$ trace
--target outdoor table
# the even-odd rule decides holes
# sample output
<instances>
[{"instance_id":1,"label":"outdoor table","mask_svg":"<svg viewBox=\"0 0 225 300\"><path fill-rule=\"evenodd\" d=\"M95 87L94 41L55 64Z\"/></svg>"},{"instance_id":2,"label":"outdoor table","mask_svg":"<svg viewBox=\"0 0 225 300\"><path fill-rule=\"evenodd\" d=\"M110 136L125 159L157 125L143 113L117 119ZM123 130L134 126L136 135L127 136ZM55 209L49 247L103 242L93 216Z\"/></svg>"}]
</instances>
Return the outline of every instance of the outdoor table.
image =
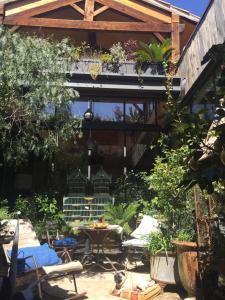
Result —
<instances>
[{"instance_id":1,"label":"outdoor table","mask_svg":"<svg viewBox=\"0 0 225 300\"><path fill-rule=\"evenodd\" d=\"M85 226L81 226L77 229L82 232L87 236L91 244L88 250L87 248L84 257L83 262L85 262L85 260L94 260L94 265L98 266L103 269L105 270L113 270L111 269L117 270L114 265L114 264L105 253L104 250L107 238L113 233L118 232L116 233L121 233L122 229L119 225L109 225L108 227L103 229L97 228L93 228ZM109 269L104 266L104 261L107 261L111 266L111 268ZM94 248L96 248L97 252L94 252Z\"/></svg>"}]
</instances>

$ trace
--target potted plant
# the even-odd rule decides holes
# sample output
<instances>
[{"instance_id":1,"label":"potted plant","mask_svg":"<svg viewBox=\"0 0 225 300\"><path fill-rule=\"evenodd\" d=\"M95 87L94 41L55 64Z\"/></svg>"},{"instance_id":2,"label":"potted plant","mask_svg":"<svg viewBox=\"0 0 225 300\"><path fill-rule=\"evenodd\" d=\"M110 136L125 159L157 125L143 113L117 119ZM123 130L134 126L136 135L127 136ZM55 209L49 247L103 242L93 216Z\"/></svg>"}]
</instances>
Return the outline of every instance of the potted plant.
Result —
<instances>
[{"instance_id":1,"label":"potted plant","mask_svg":"<svg viewBox=\"0 0 225 300\"><path fill-rule=\"evenodd\" d=\"M136 50L136 54L137 68L138 68L145 72L149 69L150 74L162 74L164 73L163 62L169 60L172 53L173 49L171 46L171 41L170 39L166 39L160 44L156 42L150 43L149 45L143 42L140 42L141 49L137 51Z\"/></svg>"},{"instance_id":2,"label":"potted plant","mask_svg":"<svg viewBox=\"0 0 225 300\"><path fill-rule=\"evenodd\" d=\"M123 229L123 233L129 235L132 231L132 230L129 223L133 217L134 217L137 212L138 207L139 205L138 203L134 203L126 204L122 203L122 204L115 205L109 204L106 209L105 219L113 224L115 224L120 225Z\"/></svg>"},{"instance_id":3,"label":"potted plant","mask_svg":"<svg viewBox=\"0 0 225 300\"><path fill-rule=\"evenodd\" d=\"M151 202L151 209L155 211L164 218L164 226L166 229L163 233L164 237L168 237L170 242L169 249L174 249L171 242L174 240L179 241L179 245L182 245L182 240L185 240L185 245L189 247L188 249L192 251L190 247L194 246L194 256L196 259L196 244L186 243L195 241L195 221L193 212L194 210L194 201L193 192L184 188L180 184L186 171L185 161L190 151L187 146L183 146L175 150L169 150L165 148L161 157L157 157L154 166L152 174L147 179L151 188L156 193L156 197L153 198ZM181 263L187 263L181 259L180 249L178 249L178 266L180 270L179 274L181 274L181 281L186 289L187 285L183 280L182 269L186 267ZM186 273L196 274L196 268L197 259L193 263L188 265L191 269ZM185 248L181 249L186 251ZM195 283L191 285L195 286ZM189 294L191 294L188 289Z\"/></svg>"},{"instance_id":4,"label":"potted plant","mask_svg":"<svg viewBox=\"0 0 225 300\"><path fill-rule=\"evenodd\" d=\"M197 246L196 242L185 241L181 241L175 240L177 241L173 241L173 243L176 247L177 248L178 268L180 280L182 284L182 285L187 292L189 297L192 297L196 295L197 291L196 280L198 272L197 250Z\"/></svg>"},{"instance_id":5,"label":"potted plant","mask_svg":"<svg viewBox=\"0 0 225 300\"><path fill-rule=\"evenodd\" d=\"M160 232L154 232L149 235L147 242L147 246L150 256L150 274L152 279L164 285L169 284L178 284L180 283L178 271L177 259L176 254L173 249L173 246L171 242L171 237Z\"/></svg>"}]
</instances>

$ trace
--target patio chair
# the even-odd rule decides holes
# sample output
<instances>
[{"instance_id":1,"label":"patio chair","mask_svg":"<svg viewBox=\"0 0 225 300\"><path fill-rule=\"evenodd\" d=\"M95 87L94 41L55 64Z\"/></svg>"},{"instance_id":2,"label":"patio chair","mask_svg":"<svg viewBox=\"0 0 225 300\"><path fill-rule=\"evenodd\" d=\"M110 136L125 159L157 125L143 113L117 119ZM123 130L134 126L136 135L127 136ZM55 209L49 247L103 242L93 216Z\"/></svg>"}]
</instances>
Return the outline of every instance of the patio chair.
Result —
<instances>
[{"instance_id":1,"label":"patio chair","mask_svg":"<svg viewBox=\"0 0 225 300\"><path fill-rule=\"evenodd\" d=\"M36 286L38 286L38 291L40 299L43 299L42 295L41 282L45 280L54 279L71 275L74 283L75 295L70 297L69 299L78 299L84 297L86 293L85 292L80 294L78 293L76 284L75 273L83 270L82 264L78 261L72 261L69 254L70 253L63 251L67 254L70 261L67 263L62 263L59 252L57 253L51 248L47 244L41 245L33 229L31 222L28 220L24 220L20 219L19 222L18 248L17 263L17 275L21 278L28 274L35 273L36 275L36 280L31 283L26 291L26 293L29 297L24 299L33 299L30 297L31 292L29 288L32 289ZM3 249L5 254L5 258L10 266L12 254L12 243L3 245ZM8 220L8 226L10 231L15 229L17 220Z\"/></svg>"},{"instance_id":2,"label":"patio chair","mask_svg":"<svg viewBox=\"0 0 225 300\"><path fill-rule=\"evenodd\" d=\"M126 256L129 261L133 261L140 260L144 262L146 260L147 238L151 232L154 232L160 230L158 225L160 225L158 221L152 217L147 215L144 215L142 220L138 227L131 233L131 237L134 238L123 242L122 245L126 254Z\"/></svg>"},{"instance_id":3,"label":"patio chair","mask_svg":"<svg viewBox=\"0 0 225 300\"><path fill-rule=\"evenodd\" d=\"M73 260L75 251L78 245L78 242L76 238L69 236L60 235L59 233L58 224L55 222L47 222L46 225L46 236L45 240L47 241L48 245L56 251L62 253L61 255L64 259L64 263L68 261L68 256L67 251Z\"/></svg>"}]
</instances>

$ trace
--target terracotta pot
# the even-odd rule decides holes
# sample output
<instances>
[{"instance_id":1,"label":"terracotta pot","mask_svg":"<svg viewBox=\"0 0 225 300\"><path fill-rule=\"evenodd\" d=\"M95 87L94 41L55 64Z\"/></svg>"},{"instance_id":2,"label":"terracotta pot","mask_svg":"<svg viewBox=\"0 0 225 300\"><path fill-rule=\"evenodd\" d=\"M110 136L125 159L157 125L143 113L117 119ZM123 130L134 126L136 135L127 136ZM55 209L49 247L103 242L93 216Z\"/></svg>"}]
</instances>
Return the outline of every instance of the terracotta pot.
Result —
<instances>
[{"instance_id":1,"label":"terracotta pot","mask_svg":"<svg viewBox=\"0 0 225 300\"><path fill-rule=\"evenodd\" d=\"M187 292L189 297L190 296L196 296L196 279L198 271L197 250L197 244L193 242L174 241L173 244L175 244L177 248L178 262L178 269L181 282L184 288Z\"/></svg>"},{"instance_id":2,"label":"terracotta pot","mask_svg":"<svg viewBox=\"0 0 225 300\"><path fill-rule=\"evenodd\" d=\"M169 252L171 253L160 253L154 256L150 256L150 274L152 279L158 282L168 284L179 284L180 282L178 270L177 257L176 253L175 253Z\"/></svg>"}]
</instances>

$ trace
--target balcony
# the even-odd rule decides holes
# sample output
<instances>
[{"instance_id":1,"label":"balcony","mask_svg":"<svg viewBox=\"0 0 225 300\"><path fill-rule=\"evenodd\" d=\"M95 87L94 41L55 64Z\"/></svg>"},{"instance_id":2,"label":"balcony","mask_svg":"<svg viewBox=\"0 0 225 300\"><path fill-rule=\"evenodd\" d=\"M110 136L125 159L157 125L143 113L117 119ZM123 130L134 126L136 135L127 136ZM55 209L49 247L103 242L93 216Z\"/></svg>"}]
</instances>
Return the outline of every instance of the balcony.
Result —
<instances>
[{"instance_id":1,"label":"balcony","mask_svg":"<svg viewBox=\"0 0 225 300\"><path fill-rule=\"evenodd\" d=\"M144 63L146 64L139 65L134 61L125 61L118 64L114 66L106 64L100 60L88 59L82 59L73 63L70 71L74 74L87 74L108 75L113 75L128 76L132 75L141 77L142 76L146 77L147 76L155 76L159 75L164 76L165 74L162 64L158 63L159 64L150 64Z\"/></svg>"},{"instance_id":2,"label":"balcony","mask_svg":"<svg viewBox=\"0 0 225 300\"><path fill-rule=\"evenodd\" d=\"M82 99L106 99L107 97L109 101L116 99L125 100L130 99L135 101L138 99L162 99L166 97L166 91L165 84L166 76L161 64L145 64L140 69L135 61L125 61L112 68L108 65L97 59L81 59L70 64L69 69L70 79L66 84L66 86L74 88L78 90ZM175 76L173 79L173 94L176 99L180 92L180 78Z\"/></svg>"}]
</instances>

